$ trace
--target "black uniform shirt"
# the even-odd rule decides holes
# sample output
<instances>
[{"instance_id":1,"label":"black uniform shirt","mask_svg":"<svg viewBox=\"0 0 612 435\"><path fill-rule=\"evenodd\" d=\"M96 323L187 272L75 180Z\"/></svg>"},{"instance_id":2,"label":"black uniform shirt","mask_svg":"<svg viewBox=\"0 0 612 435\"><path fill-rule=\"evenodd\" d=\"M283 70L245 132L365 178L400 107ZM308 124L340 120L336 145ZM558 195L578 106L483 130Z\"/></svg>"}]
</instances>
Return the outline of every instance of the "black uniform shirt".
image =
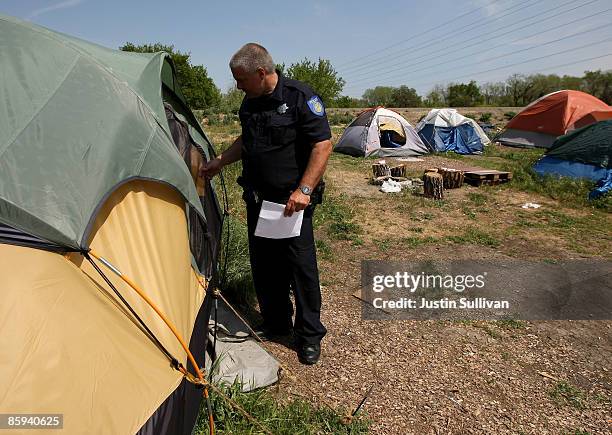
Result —
<instances>
[{"instance_id":1,"label":"black uniform shirt","mask_svg":"<svg viewBox=\"0 0 612 435\"><path fill-rule=\"evenodd\" d=\"M284 78L277 69L278 81L273 93L265 96L254 98L244 98L239 113L242 129L242 143L243 179L246 184L261 194L264 199L277 200L284 200L297 188L308 163L313 144L331 138L331 133L323 105L320 99L308 85L295 80Z\"/></svg>"}]
</instances>

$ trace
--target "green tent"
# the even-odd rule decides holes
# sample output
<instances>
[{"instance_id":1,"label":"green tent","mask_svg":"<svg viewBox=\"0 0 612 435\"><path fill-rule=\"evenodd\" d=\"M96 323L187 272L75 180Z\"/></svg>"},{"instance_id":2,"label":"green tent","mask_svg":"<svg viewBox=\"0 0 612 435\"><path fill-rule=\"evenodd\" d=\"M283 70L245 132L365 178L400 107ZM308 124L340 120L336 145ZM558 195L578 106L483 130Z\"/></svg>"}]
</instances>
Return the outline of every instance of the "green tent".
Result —
<instances>
[{"instance_id":1,"label":"green tent","mask_svg":"<svg viewBox=\"0 0 612 435\"><path fill-rule=\"evenodd\" d=\"M62 413L65 433L87 433L192 434L203 392L186 379L178 364L193 372L186 346L201 368L204 363L212 298L207 289L214 277L222 221L214 186L197 174L214 151L178 88L173 65L167 53L143 54L113 50L0 14L0 277L2 326L0 336L0 413ZM151 304L134 291L129 282L137 284ZM175 328L170 328L152 308L153 304ZM97 253L106 262L92 260L87 253Z\"/></svg>"},{"instance_id":2,"label":"green tent","mask_svg":"<svg viewBox=\"0 0 612 435\"><path fill-rule=\"evenodd\" d=\"M605 120L587 126L558 138L546 153L547 156L568 161L573 161L608 169L612 169L612 120Z\"/></svg>"},{"instance_id":3,"label":"green tent","mask_svg":"<svg viewBox=\"0 0 612 435\"><path fill-rule=\"evenodd\" d=\"M170 58L166 53L146 54L128 53L110 49L9 17L0 15L0 75L2 83L0 87L0 222L52 244L76 250L86 247L88 229L96 210L109 193L122 183L135 178L163 181L177 188L193 210L205 221L204 212L189 170L176 150L165 111L162 89L177 111L190 119L190 132L204 153L208 153L208 142L189 110L181 110L182 95L178 89Z\"/></svg>"}]
</instances>

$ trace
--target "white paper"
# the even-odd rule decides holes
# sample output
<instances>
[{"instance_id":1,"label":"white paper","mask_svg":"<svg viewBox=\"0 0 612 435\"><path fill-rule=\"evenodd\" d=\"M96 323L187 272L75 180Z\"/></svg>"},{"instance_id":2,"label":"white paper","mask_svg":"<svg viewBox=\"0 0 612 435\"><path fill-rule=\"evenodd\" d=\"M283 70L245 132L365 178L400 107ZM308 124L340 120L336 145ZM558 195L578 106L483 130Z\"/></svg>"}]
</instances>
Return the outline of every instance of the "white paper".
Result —
<instances>
[{"instance_id":1,"label":"white paper","mask_svg":"<svg viewBox=\"0 0 612 435\"><path fill-rule=\"evenodd\" d=\"M261 209L255 231L255 236L274 239L281 239L285 238L296 237L300 235L303 218L303 211L294 212L291 217L284 217L285 205L271 202L263 200Z\"/></svg>"}]
</instances>

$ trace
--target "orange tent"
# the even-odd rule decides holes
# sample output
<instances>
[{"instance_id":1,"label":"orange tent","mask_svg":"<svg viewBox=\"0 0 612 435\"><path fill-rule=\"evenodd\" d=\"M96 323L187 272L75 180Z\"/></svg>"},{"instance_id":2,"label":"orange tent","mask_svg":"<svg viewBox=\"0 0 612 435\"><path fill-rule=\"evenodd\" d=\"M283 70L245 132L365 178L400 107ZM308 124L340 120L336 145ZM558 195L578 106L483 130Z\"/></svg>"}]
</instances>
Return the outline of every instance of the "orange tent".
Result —
<instances>
[{"instance_id":1,"label":"orange tent","mask_svg":"<svg viewBox=\"0 0 612 435\"><path fill-rule=\"evenodd\" d=\"M573 125L574 129L578 129L586 126L592 124L605 120L612 119L612 107L608 110L596 111L589 113L578 120Z\"/></svg>"},{"instance_id":2,"label":"orange tent","mask_svg":"<svg viewBox=\"0 0 612 435\"><path fill-rule=\"evenodd\" d=\"M611 111L610 107L602 101L591 95L579 91L561 90L544 96L530 104L510 121L498 139L500 143L511 146L540 147L548 148L553 143L557 136L563 135L576 128L575 123L580 122L587 122L591 119L596 122L595 117L587 118L591 113L601 111Z\"/></svg>"}]
</instances>

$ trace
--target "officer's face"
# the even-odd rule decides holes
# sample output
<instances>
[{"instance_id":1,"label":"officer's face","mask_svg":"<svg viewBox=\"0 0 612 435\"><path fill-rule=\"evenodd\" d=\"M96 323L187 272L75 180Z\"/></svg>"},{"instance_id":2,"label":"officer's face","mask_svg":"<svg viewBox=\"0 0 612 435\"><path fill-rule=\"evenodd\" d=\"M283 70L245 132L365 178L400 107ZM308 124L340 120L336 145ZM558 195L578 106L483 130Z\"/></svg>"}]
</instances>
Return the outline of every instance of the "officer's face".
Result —
<instances>
[{"instance_id":1,"label":"officer's face","mask_svg":"<svg viewBox=\"0 0 612 435\"><path fill-rule=\"evenodd\" d=\"M246 94L247 98L253 98L261 96L265 91L265 70L262 68L258 68L255 72L251 73L246 72L243 68L236 68L231 71L236 82L237 88L241 90Z\"/></svg>"}]
</instances>

